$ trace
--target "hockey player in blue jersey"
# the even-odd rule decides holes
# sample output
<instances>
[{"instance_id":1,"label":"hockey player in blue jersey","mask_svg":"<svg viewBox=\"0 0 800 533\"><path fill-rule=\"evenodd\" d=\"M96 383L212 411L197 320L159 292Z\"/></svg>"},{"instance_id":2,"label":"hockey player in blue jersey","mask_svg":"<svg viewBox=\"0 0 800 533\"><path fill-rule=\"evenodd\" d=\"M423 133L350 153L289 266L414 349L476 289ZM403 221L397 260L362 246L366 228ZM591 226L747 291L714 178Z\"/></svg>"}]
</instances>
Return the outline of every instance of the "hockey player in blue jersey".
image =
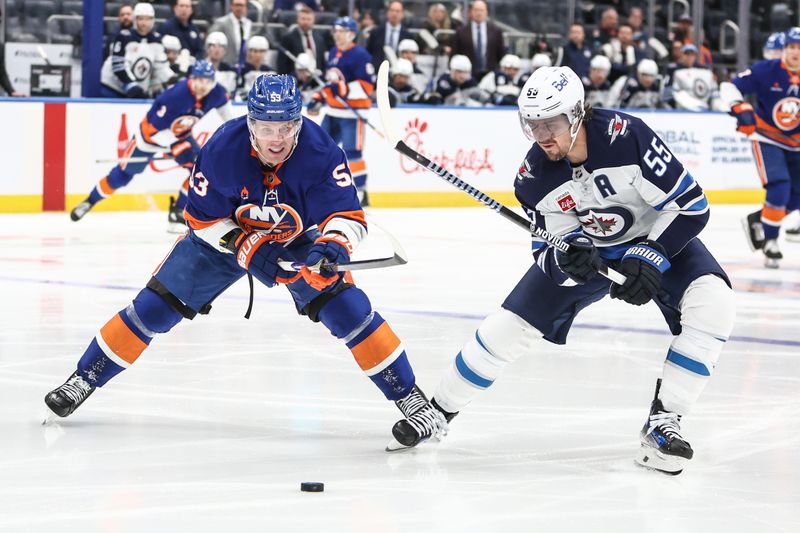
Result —
<instances>
[{"instance_id":1,"label":"hockey player in blue jersey","mask_svg":"<svg viewBox=\"0 0 800 533\"><path fill-rule=\"evenodd\" d=\"M337 272L336 265L348 263L351 253L368 231L345 154L318 125L301 117L302 97L291 76L266 74L258 78L248 96L247 115L223 124L201 150L193 171L186 217L191 231L180 237L145 287L130 304L105 324L88 346L67 382L46 395L46 404L57 416L69 416L90 394L135 362L156 335L166 333L182 320L208 313L215 298L247 273L268 287L286 285L299 313L321 323L350 349L356 362L387 399L394 401L406 417L418 412L433 417L434 410L415 383L415 377L401 341L378 312L373 310L367 295L352 283L352 279ZM279 259L306 263L301 272L286 271L279 267ZM430 425L426 437L444 428ZM269 344L269 335L283 333L267 330L264 342Z\"/></svg>"},{"instance_id":2,"label":"hockey player in blue jersey","mask_svg":"<svg viewBox=\"0 0 800 533\"><path fill-rule=\"evenodd\" d=\"M192 66L189 78L181 81L157 97L133 137L129 142L119 164L100 180L87 197L71 211L71 220L77 221L84 217L97 203L110 196L118 189L125 186L138 174L144 171L153 157L162 152L169 153L178 164L190 171L200 148L192 133L193 126L208 112L215 109L224 121L230 120L232 113L228 97L225 90L215 82L215 69L208 61L200 60ZM178 232L186 231L183 213L187 198L188 177L180 189L177 199L171 198L168 218L171 231Z\"/></svg>"},{"instance_id":3,"label":"hockey player in blue jersey","mask_svg":"<svg viewBox=\"0 0 800 533\"><path fill-rule=\"evenodd\" d=\"M533 241L534 263L498 309L484 320L445 373L431 401L448 422L480 392L491 386L509 364L525 354L535 354L547 342L565 345L570 328L579 311L607 296L638 306L654 301L674 335L642 434L638 464L677 475L694 452L680 430L681 417L687 414L706 386L734 323L734 298L726 274L697 237L709 218L708 205L701 187L654 132L642 120L620 112L584 107L584 87L576 74L567 67L545 67L536 71L522 89L518 102L522 130L534 144L523 160L515 182L515 193L535 225L561 237L571 245L565 254L535 237ZM596 274L601 260L611 264L627 278L622 286ZM399 421L393 430L399 442L414 443L415 433L406 421Z\"/></svg>"},{"instance_id":4,"label":"hockey player in blue jersey","mask_svg":"<svg viewBox=\"0 0 800 533\"><path fill-rule=\"evenodd\" d=\"M349 17L341 17L334 20L333 33L335 45L328 53L326 77L327 85L315 95L309 106L309 114L316 114L323 104L327 105L322 124L323 129L344 149L363 206L369 205L367 190L367 169L363 154L365 139L365 123L355 115L359 113L363 117L370 109L375 86L375 74L371 55L361 46L353 42L358 30L357 22Z\"/></svg>"},{"instance_id":5,"label":"hockey player in blue jersey","mask_svg":"<svg viewBox=\"0 0 800 533\"><path fill-rule=\"evenodd\" d=\"M762 249L766 268L777 268L783 256L778 245L778 239L782 223L787 213L800 208L800 27L793 27L785 33L784 42L785 46L782 58L759 61L727 82L720 85L720 96L737 120L737 131L746 134L751 141L758 174L766 194L763 208L747 216L743 221L749 245L753 251ZM745 99L746 95L756 95L756 109Z\"/></svg>"}]
</instances>

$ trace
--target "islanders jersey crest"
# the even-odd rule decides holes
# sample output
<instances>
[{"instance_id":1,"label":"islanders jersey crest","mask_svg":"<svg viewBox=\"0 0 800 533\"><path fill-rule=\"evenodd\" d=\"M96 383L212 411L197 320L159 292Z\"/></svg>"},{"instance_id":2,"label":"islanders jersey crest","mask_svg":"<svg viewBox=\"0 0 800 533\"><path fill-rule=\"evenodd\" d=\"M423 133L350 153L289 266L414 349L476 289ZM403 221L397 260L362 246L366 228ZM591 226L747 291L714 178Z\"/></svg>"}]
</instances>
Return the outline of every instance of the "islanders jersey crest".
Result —
<instances>
[{"instance_id":1,"label":"islanders jersey crest","mask_svg":"<svg viewBox=\"0 0 800 533\"><path fill-rule=\"evenodd\" d=\"M188 115L183 115L178 117L171 123L170 128L171 132L178 138L191 132L194 126L199 120L198 116Z\"/></svg>"},{"instance_id":2,"label":"islanders jersey crest","mask_svg":"<svg viewBox=\"0 0 800 533\"><path fill-rule=\"evenodd\" d=\"M800 99L796 97L785 97L778 101L774 106L772 112L772 118L775 125L783 131L790 131L800 126Z\"/></svg>"},{"instance_id":3,"label":"islanders jersey crest","mask_svg":"<svg viewBox=\"0 0 800 533\"><path fill-rule=\"evenodd\" d=\"M235 212L235 218L239 226L247 232L256 231L266 235L269 240L281 243L289 242L303 232L303 222L297 211L288 204L276 203L269 205L258 206L251 203L238 207Z\"/></svg>"}]
</instances>

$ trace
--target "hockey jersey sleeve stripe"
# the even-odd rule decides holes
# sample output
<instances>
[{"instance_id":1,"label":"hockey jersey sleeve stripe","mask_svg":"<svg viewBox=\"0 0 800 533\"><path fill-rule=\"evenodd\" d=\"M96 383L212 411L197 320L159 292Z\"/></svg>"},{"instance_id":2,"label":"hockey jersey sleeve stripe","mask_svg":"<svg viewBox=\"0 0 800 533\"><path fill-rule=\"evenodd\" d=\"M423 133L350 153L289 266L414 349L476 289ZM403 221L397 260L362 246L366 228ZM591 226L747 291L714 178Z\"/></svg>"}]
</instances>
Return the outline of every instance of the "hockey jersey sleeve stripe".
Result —
<instances>
[{"instance_id":1,"label":"hockey jersey sleeve stripe","mask_svg":"<svg viewBox=\"0 0 800 533\"><path fill-rule=\"evenodd\" d=\"M184 216L190 228L196 230L200 230L212 226L225 219L223 218L219 218L208 221L201 220L191 215L188 211L184 211Z\"/></svg>"},{"instance_id":2,"label":"hockey jersey sleeve stripe","mask_svg":"<svg viewBox=\"0 0 800 533\"><path fill-rule=\"evenodd\" d=\"M664 207L686 191L695 183L694 178L688 173L686 173L674 189L670 192L668 197L653 208L660 212Z\"/></svg>"},{"instance_id":3,"label":"hockey jersey sleeve stripe","mask_svg":"<svg viewBox=\"0 0 800 533\"><path fill-rule=\"evenodd\" d=\"M157 145L159 144L153 138L153 136L159 131L157 127L150 123L146 116L142 121L140 125L140 129L142 136L146 142Z\"/></svg>"}]
</instances>

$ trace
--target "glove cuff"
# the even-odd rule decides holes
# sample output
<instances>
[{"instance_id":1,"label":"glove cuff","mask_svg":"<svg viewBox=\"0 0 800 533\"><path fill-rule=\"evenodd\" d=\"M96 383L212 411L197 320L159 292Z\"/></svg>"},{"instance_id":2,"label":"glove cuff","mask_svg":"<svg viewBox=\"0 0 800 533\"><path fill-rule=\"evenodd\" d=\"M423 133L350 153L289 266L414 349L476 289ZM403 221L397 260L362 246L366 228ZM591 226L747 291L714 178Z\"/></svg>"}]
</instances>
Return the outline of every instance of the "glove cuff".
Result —
<instances>
[{"instance_id":1,"label":"glove cuff","mask_svg":"<svg viewBox=\"0 0 800 533\"><path fill-rule=\"evenodd\" d=\"M741 102L736 104L731 107L731 111L735 114L740 114L746 112L754 112L752 105L748 102Z\"/></svg>"},{"instance_id":2,"label":"glove cuff","mask_svg":"<svg viewBox=\"0 0 800 533\"><path fill-rule=\"evenodd\" d=\"M622 260L633 258L649 264L663 274L672 265L667 257L664 248L658 243L654 241L644 241L630 247L623 256Z\"/></svg>"},{"instance_id":3,"label":"glove cuff","mask_svg":"<svg viewBox=\"0 0 800 533\"><path fill-rule=\"evenodd\" d=\"M315 243L323 243L334 242L338 244L344 248L349 258L352 253L353 247L350 241L343 235L337 232L330 232L316 239Z\"/></svg>"},{"instance_id":4,"label":"glove cuff","mask_svg":"<svg viewBox=\"0 0 800 533\"><path fill-rule=\"evenodd\" d=\"M251 232L245 236L238 248L236 255L239 266L247 270L252 259L260 247L271 242L264 233L257 232Z\"/></svg>"}]
</instances>

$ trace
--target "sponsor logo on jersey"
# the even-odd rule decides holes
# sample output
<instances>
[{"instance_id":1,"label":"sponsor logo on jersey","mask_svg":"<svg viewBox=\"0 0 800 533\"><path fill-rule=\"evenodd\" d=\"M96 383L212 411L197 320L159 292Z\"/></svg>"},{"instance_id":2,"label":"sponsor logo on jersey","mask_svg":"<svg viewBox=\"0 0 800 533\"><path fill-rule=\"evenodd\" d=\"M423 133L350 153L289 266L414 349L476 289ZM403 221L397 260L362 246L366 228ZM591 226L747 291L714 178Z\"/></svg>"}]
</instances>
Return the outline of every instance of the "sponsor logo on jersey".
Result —
<instances>
[{"instance_id":1,"label":"sponsor logo on jersey","mask_svg":"<svg viewBox=\"0 0 800 533\"><path fill-rule=\"evenodd\" d=\"M611 138L609 144L610 146L616 140L618 136L625 136L628 130L628 119L621 119L619 115L615 114L614 118L609 121L608 134Z\"/></svg>"},{"instance_id":2,"label":"sponsor logo on jersey","mask_svg":"<svg viewBox=\"0 0 800 533\"><path fill-rule=\"evenodd\" d=\"M774 124L783 131L790 131L800 126L800 99L793 97L787 97L778 101L773 108L772 117Z\"/></svg>"},{"instance_id":3,"label":"sponsor logo on jersey","mask_svg":"<svg viewBox=\"0 0 800 533\"><path fill-rule=\"evenodd\" d=\"M599 241L613 241L618 239L626 233L629 228L633 225L633 216L630 211L620 206L608 206L610 207L597 208L579 211L577 213L580 222L583 229L584 233Z\"/></svg>"},{"instance_id":4,"label":"sponsor logo on jersey","mask_svg":"<svg viewBox=\"0 0 800 533\"><path fill-rule=\"evenodd\" d=\"M557 197L557 202L562 212L567 212L576 207L576 203L572 197L570 192L566 192Z\"/></svg>"},{"instance_id":5,"label":"sponsor logo on jersey","mask_svg":"<svg viewBox=\"0 0 800 533\"><path fill-rule=\"evenodd\" d=\"M269 241L287 242L301 233L303 229L303 222L297 211L288 204L277 203L272 205L257 206L253 204L246 204L236 209L235 218L240 227L246 231L256 231L265 234Z\"/></svg>"},{"instance_id":6,"label":"sponsor logo on jersey","mask_svg":"<svg viewBox=\"0 0 800 533\"><path fill-rule=\"evenodd\" d=\"M198 117L191 115L182 115L174 120L170 126L171 131L177 138L191 132L194 125L199 121Z\"/></svg>"}]
</instances>

